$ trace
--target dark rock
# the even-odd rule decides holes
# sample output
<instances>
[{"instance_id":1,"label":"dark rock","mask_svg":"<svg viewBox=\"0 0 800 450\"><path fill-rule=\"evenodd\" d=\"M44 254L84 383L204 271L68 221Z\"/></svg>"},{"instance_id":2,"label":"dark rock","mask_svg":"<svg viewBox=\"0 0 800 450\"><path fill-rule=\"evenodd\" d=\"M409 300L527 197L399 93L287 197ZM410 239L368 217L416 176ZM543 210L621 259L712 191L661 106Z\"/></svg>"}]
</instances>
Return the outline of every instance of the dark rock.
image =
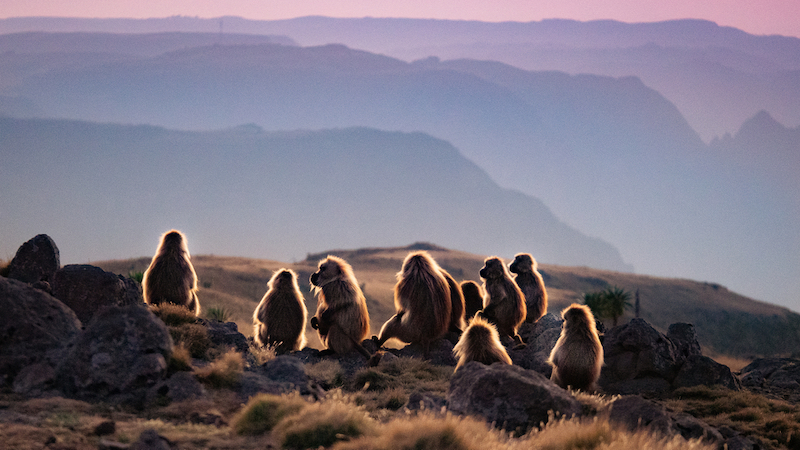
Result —
<instances>
[{"instance_id":1,"label":"dark rock","mask_svg":"<svg viewBox=\"0 0 800 450\"><path fill-rule=\"evenodd\" d=\"M247 339L242 333L238 332L238 326L233 322L221 322L212 320L198 319L198 321L206 327L208 333L208 337L215 346L220 346L232 348L241 353L247 353L249 349L249 344Z\"/></svg>"},{"instance_id":2,"label":"dark rock","mask_svg":"<svg viewBox=\"0 0 800 450\"><path fill-rule=\"evenodd\" d=\"M170 450L177 447L167 439L159 435L157 431L153 429L149 429L142 432L138 440L130 446L130 450Z\"/></svg>"},{"instance_id":3,"label":"dark rock","mask_svg":"<svg viewBox=\"0 0 800 450\"><path fill-rule=\"evenodd\" d=\"M608 393L620 393L620 387L633 380L645 378L663 378L669 385L673 381L679 369L676 346L668 338L660 333L642 319L632 319L629 323L613 328L607 332L603 343L605 364L602 370L599 385Z\"/></svg>"},{"instance_id":4,"label":"dark rock","mask_svg":"<svg viewBox=\"0 0 800 450\"><path fill-rule=\"evenodd\" d=\"M433 411L435 412L440 411L447 403L447 399L429 392L413 391L409 396L406 406L407 409L412 411L421 410Z\"/></svg>"},{"instance_id":5,"label":"dark rock","mask_svg":"<svg viewBox=\"0 0 800 450\"><path fill-rule=\"evenodd\" d=\"M147 390L163 379L166 372L166 361L172 353L172 341L165 324L143 306L132 305L119 307L115 306L100 309L83 332L76 338L57 371L59 385L69 395L89 399L100 399L121 402L136 402L144 399Z\"/></svg>"},{"instance_id":6,"label":"dark rock","mask_svg":"<svg viewBox=\"0 0 800 450\"><path fill-rule=\"evenodd\" d=\"M181 371L174 374L166 380L160 382L148 390L147 397L147 404L167 404L180 401L204 399L208 398L208 394L204 387L197 379L194 373Z\"/></svg>"},{"instance_id":7,"label":"dark rock","mask_svg":"<svg viewBox=\"0 0 800 450\"><path fill-rule=\"evenodd\" d=\"M638 396L623 396L613 401L610 406L609 419L626 427L631 431L635 431L640 427L667 437L679 434L687 439L702 439L707 442L716 443L721 443L724 439L718 431L699 420L687 414L682 413L678 414L671 413L663 406Z\"/></svg>"},{"instance_id":8,"label":"dark rock","mask_svg":"<svg viewBox=\"0 0 800 450\"><path fill-rule=\"evenodd\" d=\"M690 355L685 360L672 384L673 388L688 387L702 385L709 386L720 385L730 389L736 390L740 389L738 382L727 366L718 363L708 357L700 355Z\"/></svg>"},{"instance_id":9,"label":"dark rock","mask_svg":"<svg viewBox=\"0 0 800 450\"><path fill-rule=\"evenodd\" d=\"M514 364L527 369L536 371L549 378L552 372L552 367L547 361L560 335L562 321L553 320L554 316L552 314L548 314L543 317L535 324L530 324L524 323L522 328L529 328L526 330L527 340L527 345L521 349L515 349L511 348L507 349L508 353Z\"/></svg>"},{"instance_id":10,"label":"dark rock","mask_svg":"<svg viewBox=\"0 0 800 450\"><path fill-rule=\"evenodd\" d=\"M644 377L636 379L619 381L614 383L610 383L604 386L605 391L621 395L631 395L640 394L655 395L665 393L671 390L671 384L663 378L657 377Z\"/></svg>"},{"instance_id":11,"label":"dark rock","mask_svg":"<svg viewBox=\"0 0 800 450\"><path fill-rule=\"evenodd\" d=\"M676 355L680 360L684 360L690 356L698 356L702 354L701 348L697 339L697 335L693 325L686 323L676 323L669 326L667 334L667 338L676 346Z\"/></svg>"},{"instance_id":12,"label":"dark rock","mask_svg":"<svg viewBox=\"0 0 800 450\"><path fill-rule=\"evenodd\" d=\"M52 284L53 276L60 267L60 253L55 243L50 237L45 234L40 234L21 245L15 256L10 263L9 268L8 278L17 280L31 284L43 281Z\"/></svg>"},{"instance_id":13,"label":"dark rock","mask_svg":"<svg viewBox=\"0 0 800 450\"><path fill-rule=\"evenodd\" d=\"M277 382L290 384L299 388L307 387L309 379L305 371L305 366L296 358L286 355L281 355L265 363L261 368L262 373L272 380Z\"/></svg>"},{"instance_id":14,"label":"dark rock","mask_svg":"<svg viewBox=\"0 0 800 450\"><path fill-rule=\"evenodd\" d=\"M25 367L39 363L52 367L56 366L63 357L63 348L79 334L82 325L73 311L55 298L41 290L35 289L20 281L0 277L0 353L0 373L5 383L11 384L18 373ZM34 387L37 383L29 379L20 384L19 388L25 390L20 386Z\"/></svg>"},{"instance_id":15,"label":"dark rock","mask_svg":"<svg viewBox=\"0 0 800 450\"><path fill-rule=\"evenodd\" d=\"M111 420L107 420L102 422L95 427L92 434L99 436L113 435L116 431L116 425L115 421Z\"/></svg>"},{"instance_id":16,"label":"dark rock","mask_svg":"<svg viewBox=\"0 0 800 450\"><path fill-rule=\"evenodd\" d=\"M105 306L122 306L136 304L143 304L143 300L141 286L133 280L90 265L67 265L56 272L52 283L53 295L74 310L79 319L85 324L89 322L95 313Z\"/></svg>"},{"instance_id":17,"label":"dark rock","mask_svg":"<svg viewBox=\"0 0 800 450\"><path fill-rule=\"evenodd\" d=\"M457 370L451 378L447 400L449 410L457 414L478 415L500 427L510 431L523 431L547 422L551 411L557 415L570 416L580 415L582 408L580 403L566 391L557 386L539 373L510 365L496 363L489 366L476 362L471 362Z\"/></svg>"},{"instance_id":18,"label":"dark rock","mask_svg":"<svg viewBox=\"0 0 800 450\"><path fill-rule=\"evenodd\" d=\"M454 345L447 339L442 338L431 342L427 357L423 348L420 344L409 344L397 351L390 351L399 357L410 357L429 360L432 364L439 365L455 366L457 362L453 354L453 349Z\"/></svg>"},{"instance_id":19,"label":"dark rock","mask_svg":"<svg viewBox=\"0 0 800 450\"><path fill-rule=\"evenodd\" d=\"M800 359L790 358L760 358L752 362L741 370L741 381L743 385L750 387L760 387L773 386L787 388L794 388L799 387L800 383Z\"/></svg>"},{"instance_id":20,"label":"dark rock","mask_svg":"<svg viewBox=\"0 0 800 450\"><path fill-rule=\"evenodd\" d=\"M37 396L48 390L53 386L55 379L55 371L50 364L43 362L39 362L25 367L16 375L13 385L13 390L15 393L29 396Z\"/></svg>"},{"instance_id":21,"label":"dark rock","mask_svg":"<svg viewBox=\"0 0 800 450\"><path fill-rule=\"evenodd\" d=\"M726 426L723 426L717 429L725 440L724 443L728 450L756 450L762 448L761 446L757 444L751 439L742 435L734 430Z\"/></svg>"}]
</instances>

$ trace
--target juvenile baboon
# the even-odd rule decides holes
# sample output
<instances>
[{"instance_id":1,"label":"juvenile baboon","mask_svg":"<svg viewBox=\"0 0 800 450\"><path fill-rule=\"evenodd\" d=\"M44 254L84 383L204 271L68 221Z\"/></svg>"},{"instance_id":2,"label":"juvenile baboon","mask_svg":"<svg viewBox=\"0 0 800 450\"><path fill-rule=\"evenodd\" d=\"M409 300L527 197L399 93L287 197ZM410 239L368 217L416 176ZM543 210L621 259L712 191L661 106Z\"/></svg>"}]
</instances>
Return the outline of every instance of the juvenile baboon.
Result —
<instances>
[{"instance_id":1,"label":"juvenile baboon","mask_svg":"<svg viewBox=\"0 0 800 450\"><path fill-rule=\"evenodd\" d=\"M329 256L319 262L318 270L309 278L317 297L318 304L315 316L311 320L312 328L317 329L321 340L326 348L338 354L345 354L354 348L367 358L372 357L360 343L369 335L370 328L368 312L365 297L356 279L351 266L344 259L334 256Z\"/></svg>"},{"instance_id":2,"label":"juvenile baboon","mask_svg":"<svg viewBox=\"0 0 800 450\"><path fill-rule=\"evenodd\" d=\"M451 301L451 319L449 324L448 331L460 333L465 329L465 320L464 316L465 304L463 293L461 287L447 271L439 267L439 269L447 282L449 288Z\"/></svg>"},{"instance_id":3,"label":"juvenile baboon","mask_svg":"<svg viewBox=\"0 0 800 450\"><path fill-rule=\"evenodd\" d=\"M541 317L547 313L548 299L543 279L537 268L537 262L529 253L520 253L515 255L515 259L509 266L510 272L517 274L514 280L524 294L527 311L526 321L532 323L538 321Z\"/></svg>"},{"instance_id":4,"label":"juvenile baboon","mask_svg":"<svg viewBox=\"0 0 800 450\"><path fill-rule=\"evenodd\" d=\"M306 345L305 326L307 318L307 309L297 283L297 276L291 269L278 269L268 283L268 289L254 312L253 320L254 330L254 341L260 346L275 345L277 353L284 353L294 350L300 350Z\"/></svg>"},{"instance_id":5,"label":"juvenile baboon","mask_svg":"<svg viewBox=\"0 0 800 450\"><path fill-rule=\"evenodd\" d=\"M479 284L471 280L465 280L460 285L463 293L465 306L465 320L469 321L479 311L483 308L483 300L484 294Z\"/></svg>"},{"instance_id":6,"label":"juvenile baboon","mask_svg":"<svg viewBox=\"0 0 800 450\"><path fill-rule=\"evenodd\" d=\"M143 287L143 296L145 303L153 305L164 303L171 303L185 306L196 315L200 315L200 306L197 296L197 277L190 259L185 237L180 231L171 230L162 236L157 250L149 266L143 275L142 283Z\"/></svg>"},{"instance_id":7,"label":"juvenile baboon","mask_svg":"<svg viewBox=\"0 0 800 450\"><path fill-rule=\"evenodd\" d=\"M485 265L479 272L484 281L484 307L481 313L486 319L495 324L501 336L509 336L519 344L523 343L517 331L526 316L526 306L524 300L524 296L519 288L511 278L507 268L501 259L497 257L490 257L485 260Z\"/></svg>"},{"instance_id":8,"label":"juvenile baboon","mask_svg":"<svg viewBox=\"0 0 800 450\"><path fill-rule=\"evenodd\" d=\"M452 306L448 284L435 262L426 251L410 252L403 262L402 270L397 274L398 281L395 286L394 293L396 312L382 327L378 339L378 347L382 346L387 340L393 337L407 343L421 343L427 356L431 342L443 336L448 329L451 319Z\"/></svg>"},{"instance_id":9,"label":"juvenile baboon","mask_svg":"<svg viewBox=\"0 0 800 450\"><path fill-rule=\"evenodd\" d=\"M453 349L453 352L458 361L455 371L465 364L471 361L476 361L489 365L495 362L502 362L510 365L512 362L505 349L500 342L498 332L494 326L479 315L470 320L469 324L457 343Z\"/></svg>"},{"instance_id":10,"label":"juvenile baboon","mask_svg":"<svg viewBox=\"0 0 800 450\"><path fill-rule=\"evenodd\" d=\"M573 304L563 310L561 315L564 320L560 336L550 355L548 362L553 366L551 380L558 385L565 389L569 386L574 389L587 390L593 390L596 382L599 378L604 359L602 346L600 342L591 310L586 305Z\"/></svg>"}]
</instances>

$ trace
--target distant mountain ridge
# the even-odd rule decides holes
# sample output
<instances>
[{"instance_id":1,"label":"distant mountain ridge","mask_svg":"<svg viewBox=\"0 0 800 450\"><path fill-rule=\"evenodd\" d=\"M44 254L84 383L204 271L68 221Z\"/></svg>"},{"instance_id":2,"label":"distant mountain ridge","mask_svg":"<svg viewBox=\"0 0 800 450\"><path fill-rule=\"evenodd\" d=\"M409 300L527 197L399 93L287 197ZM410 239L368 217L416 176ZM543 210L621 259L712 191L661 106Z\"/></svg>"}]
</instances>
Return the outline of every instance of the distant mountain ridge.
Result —
<instances>
[{"instance_id":1,"label":"distant mountain ridge","mask_svg":"<svg viewBox=\"0 0 800 450\"><path fill-rule=\"evenodd\" d=\"M46 233L58 241L64 262L114 258L125 254L151 254L161 233L173 227L185 231L192 253L224 253L234 249L239 256L294 260L321 249L425 240L463 248L482 254L512 254L522 251L534 253L544 261L631 271L614 247L598 239L589 238L558 221L540 200L498 187L481 169L462 157L450 144L420 133L391 133L365 128L304 132L266 133L254 125L213 132L180 132L157 127L110 125L71 121L0 119L0 149L4 163L0 169L3 196L0 201L4 225L2 252L11 253L33 233Z\"/></svg>"}]
</instances>

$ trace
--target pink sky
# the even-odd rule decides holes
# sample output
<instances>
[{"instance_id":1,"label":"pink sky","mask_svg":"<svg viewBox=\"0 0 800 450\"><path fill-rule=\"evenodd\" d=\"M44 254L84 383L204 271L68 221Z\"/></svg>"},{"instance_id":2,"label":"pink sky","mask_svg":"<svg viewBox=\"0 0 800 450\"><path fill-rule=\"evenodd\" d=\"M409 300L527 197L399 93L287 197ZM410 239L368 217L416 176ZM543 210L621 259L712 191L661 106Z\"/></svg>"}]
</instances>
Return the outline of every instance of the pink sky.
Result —
<instances>
[{"instance_id":1,"label":"pink sky","mask_svg":"<svg viewBox=\"0 0 800 450\"><path fill-rule=\"evenodd\" d=\"M580 20L613 19L625 22L648 22L687 18L707 19L724 26L732 26L754 34L777 34L800 37L800 0L539 0L283 0L27 0L0 0L0 18L30 16L95 17L122 17L143 18L179 15L209 18L230 15L254 19L281 19L312 15L321 15L335 17L396 17L496 21L534 21L549 18L568 18Z\"/></svg>"}]
</instances>

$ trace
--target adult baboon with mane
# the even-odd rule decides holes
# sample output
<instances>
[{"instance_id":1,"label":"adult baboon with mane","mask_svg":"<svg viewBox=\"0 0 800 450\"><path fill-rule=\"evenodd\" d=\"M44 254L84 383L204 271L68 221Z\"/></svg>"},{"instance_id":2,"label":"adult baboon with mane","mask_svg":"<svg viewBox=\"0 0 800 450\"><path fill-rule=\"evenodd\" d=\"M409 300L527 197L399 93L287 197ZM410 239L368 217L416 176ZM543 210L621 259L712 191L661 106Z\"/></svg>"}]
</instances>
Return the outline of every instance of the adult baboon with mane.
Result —
<instances>
[{"instance_id":1,"label":"adult baboon with mane","mask_svg":"<svg viewBox=\"0 0 800 450\"><path fill-rule=\"evenodd\" d=\"M303 296L299 289L296 273L289 269L282 268L276 271L268 282L268 289L254 312L253 319L255 343L261 346L274 345L277 353L285 353L302 349L306 342L305 333L305 327L308 313L305 305Z\"/></svg>"},{"instance_id":2,"label":"adult baboon with mane","mask_svg":"<svg viewBox=\"0 0 800 450\"><path fill-rule=\"evenodd\" d=\"M506 266L499 257L494 256L486 259L484 267L479 272L484 281L484 307L481 313L486 319L495 324L500 335L511 337L520 345L524 344L517 332L520 325L526 317L526 307L523 294L511 277Z\"/></svg>"},{"instance_id":3,"label":"adult baboon with mane","mask_svg":"<svg viewBox=\"0 0 800 450\"><path fill-rule=\"evenodd\" d=\"M318 304L315 316L311 320L312 328L317 329L321 340L327 349L338 354L345 354L354 348L367 358L371 357L370 353L360 344L369 334L369 316L364 295L356 279L351 266L341 258L330 255L319 262L317 271L311 275L310 280L318 300Z\"/></svg>"},{"instance_id":4,"label":"adult baboon with mane","mask_svg":"<svg viewBox=\"0 0 800 450\"><path fill-rule=\"evenodd\" d=\"M483 307L483 302L484 294L479 284L471 280L465 280L460 284L464 298L465 310L465 320L468 321L474 317L478 311L480 311Z\"/></svg>"},{"instance_id":5,"label":"adult baboon with mane","mask_svg":"<svg viewBox=\"0 0 800 450\"><path fill-rule=\"evenodd\" d=\"M498 333L496 327L480 316L476 316L470 320L469 324L454 347L453 352L458 361L455 371L465 364L471 361L477 361L487 365L497 362L501 362L510 365L512 362L505 349L500 342Z\"/></svg>"},{"instance_id":6,"label":"adult baboon with mane","mask_svg":"<svg viewBox=\"0 0 800 450\"><path fill-rule=\"evenodd\" d=\"M382 327L377 341L379 348L390 338L394 337L404 342L421 344L427 357L431 342L441 337L446 333L451 322L452 305L448 283L429 254L423 250L408 254L403 263L402 269L397 275L398 281L395 286L394 293L396 312Z\"/></svg>"},{"instance_id":7,"label":"adult baboon with mane","mask_svg":"<svg viewBox=\"0 0 800 450\"><path fill-rule=\"evenodd\" d=\"M599 378L604 359L603 348L600 342L592 313L586 305L573 304L563 310L561 315L564 320L560 336L550 355L548 362L553 368L551 380L563 388L569 387L585 391L594 389L595 383Z\"/></svg>"},{"instance_id":8,"label":"adult baboon with mane","mask_svg":"<svg viewBox=\"0 0 800 450\"><path fill-rule=\"evenodd\" d=\"M185 237L180 231L172 229L162 236L157 250L148 268L144 273L142 281L144 302L153 305L158 305L164 303L170 303L185 306L196 315L200 315L200 306L197 296L197 277L191 261Z\"/></svg>"},{"instance_id":9,"label":"adult baboon with mane","mask_svg":"<svg viewBox=\"0 0 800 450\"><path fill-rule=\"evenodd\" d=\"M517 253L514 260L509 266L509 271L516 274L514 280L525 296L525 301L527 310L526 321L532 323L537 322L541 317L547 313L548 301L547 294L542 276L537 269L537 262L529 253Z\"/></svg>"}]
</instances>

